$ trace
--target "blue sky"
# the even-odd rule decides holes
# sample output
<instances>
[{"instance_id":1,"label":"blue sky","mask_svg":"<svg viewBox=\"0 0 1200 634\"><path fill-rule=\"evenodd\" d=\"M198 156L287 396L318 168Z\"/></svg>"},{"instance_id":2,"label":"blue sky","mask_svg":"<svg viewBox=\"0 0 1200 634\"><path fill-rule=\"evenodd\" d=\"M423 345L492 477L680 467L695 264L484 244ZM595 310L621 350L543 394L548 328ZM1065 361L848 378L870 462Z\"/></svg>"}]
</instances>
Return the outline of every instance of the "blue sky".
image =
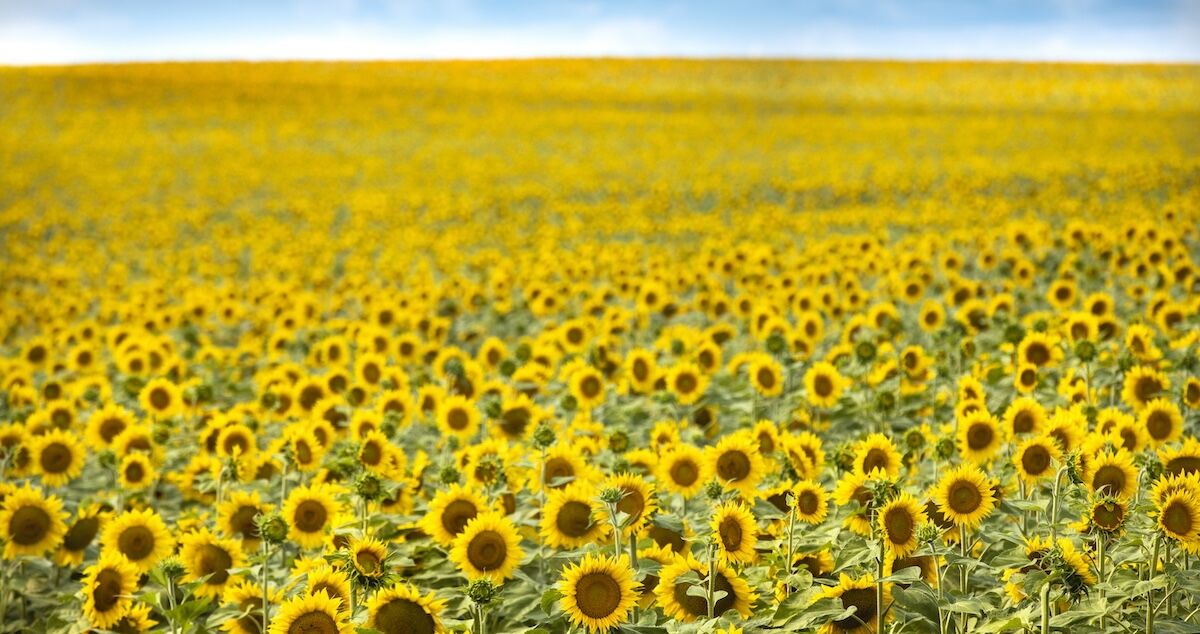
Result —
<instances>
[{"instance_id":1,"label":"blue sky","mask_svg":"<svg viewBox=\"0 0 1200 634\"><path fill-rule=\"evenodd\" d=\"M627 1L327 0L0 0L0 65L105 61L213 59L423 59L564 56L702 56L1143 61L1200 61L1200 0L911 0L709 1L699 0Z\"/></svg>"}]
</instances>

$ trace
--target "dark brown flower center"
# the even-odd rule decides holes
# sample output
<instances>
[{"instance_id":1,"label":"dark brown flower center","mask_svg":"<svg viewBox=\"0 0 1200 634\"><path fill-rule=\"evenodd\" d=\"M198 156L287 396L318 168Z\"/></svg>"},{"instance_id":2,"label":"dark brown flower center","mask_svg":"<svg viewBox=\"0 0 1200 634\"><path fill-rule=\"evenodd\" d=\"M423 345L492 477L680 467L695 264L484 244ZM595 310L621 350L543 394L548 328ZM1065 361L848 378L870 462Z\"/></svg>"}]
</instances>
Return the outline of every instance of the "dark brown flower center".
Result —
<instances>
[{"instance_id":1,"label":"dark brown flower center","mask_svg":"<svg viewBox=\"0 0 1200 634\"><path fill-rule=\"evenodd\" d=\"M591 619L603 619L614 613L620 604L622 597L622 592L619 583L611 576L604 572L594 572L583 576L577 581L575 589L575 601L580 611Z\"/></svg>"},{"instance_id":2,"label":"dark brown flower center","mask_svg":"<svg viewBox=\"0 0 1200 634\"><path fill-rule=\"evenodd\" d=\"M28 546L36 544L45 538L50 529L52 522L50 515L41 508L34 506L22 506L11 514L9 528L10 539L15 543L22 546Z\"/></svg>"},{"instance_id":3,"label":"dark brown flower center","mask_svg":"<svg viewBox=\"0 0 1200 634\"><path fill-rule=\"evenodd\" d=\"M856 608L855 612L846 618L834 621L833 625L840 631L857 631L862 624L870 625L874 623L876 612L875 588L856 588L847 590L842 593L841 598L844 607L848 608L852 606Z\"/></svg>"},{"instance_id":4,"label":"dark brown flower center","mask_svg":"<svg viewBox=\"0 0 1200 634\"><path fill-rule=\"evenodd\" d=\"M128 528L121 532L118 538L118 550L129 559L133 561L138 561L147 557L153 552L155 545L155 538L153 533L148 527L137 525Z\"/></svg>"},{"instance_id":5,"label":"dark brown flower center","mask_svg":"<svg viewBox=\"0 0 1200 634\"><path fill-rule=\"evenodd\" d=\"M170 395L165 388L159 387L152 390L149 395L150 404L157 410L161 411L167 409L171 404L171 399Z\"/></svg>"},{"instance_id":6,"label":"dark brown flower center","mask_svg":"<svg viewBox=\"0 0 1200 634\"><path fill-rule=\"evenodd\" d=\"M325 612L317 611L303 613L295 619L290 625L286 634L338 634L338 626L334 619Z\"/></svg>"},{"instance_id":7,"label":"dark brown flower center","mask_svg":"<svg viewBox=\"0 0 1200 634\"><path fill-rule=\"evenodd\" d=\"M718 458L717 463L717 472L720 478L729 481L739 481L749 476L751 469L751 460L740 450L731 450L723 452Z\"/></svg>"},{"instance_id":8,"label":"dark brown flower center","mask_svg":"<svg viewBox=\"0 0 1200 634\"><path fill-rule=\"evenodd\" d=\"M102 613L109 611L119 602L123 579L120 573L110 568L102 570L97 574L91 594L96 611Z\"/></svg>"},{"instance_id":9,"label":"dark brown flower center","mask_svg":"<svg viewBox=\"0 0 1200 634\"><path fill-rule=\"evenodd\" d=\"M1021 456L1021 464L1026 473L1033 476L1037 476L1043 474L1051 464L1051 454L1045 447L1038 445L1033 445L1025 449Z\"/></svg>"},{"instance_id":10,"label":"dark brown flower center","mask_svg":"<svg viewBox=\"0 0 1200 634\"><path fill-rule=\"evenodd\" d=\"M209 576L206 582L209 585L222 585L229 579L229 569L233 564L232 558L226 550L214 544L206 544L201 546L196 556L197 568L197 576Z\"/></svg>"},{"instance_id":11,"label":"dark brown flower center","mask_svg":"<svg viewBox=\"0 0 1200 634\"><path fill-rule=\"evenodd\" d=\"M815 393L822 398L830 396L833 392L833 383L832 378L822 374L815 377L813 384Z\"/></svg>"},{"instance_id":12,"label":"dark brown flower center","mask_svg":"<svg viewBox=\"0 0 1200 634\"><path fill-rule=\"evenodd\" d=\"M975 512L982 504L983 499L981 493L974 483L964 480L952 482L948 489L948 506L956 513L965 515Z\"/></svg>"},{"instance_id":13,"label":"dark brown flower center","mask_svg":"<svg viewBox=\"0 0 1200 634\"><path fill-rule=\"evenodd\" d=\"M718 532L721 539L722 543L727 551L737 551L741 546L743 539L743 532L741 524L734 517L726 517L719 525Z\"/></svg>"},{"instance_id":14,"label":"dark brown flower center","mask_svg":"<svg viewBox=\"0 0 1200 634\"><path fill-rule=\"evenodd\" d=\"M89 546L99 532L100 520L96 517L85 517L76 521L67 531L64 536L63 546L66 550L75 552L83 550Z\"/></svg>"},{"instance_id":15,"label":"dark brown flower center","mask_svg":"<svg viewBox=\"0 0 1200 634\"><path fill-rule=\"evenodd\" d=\"M488 530L481 532L472 538L467 549L467 557L470 564L479 570L486 572L501 568L505 562L508 554L508 548L503 536L495 531Z\"/></svg>"},{"instance_id":16,"label":"dark brown flower center","mask_svg":"<svg viewBox=\"0 0 1200 634\"><path fill-rule=\"evenodd\" d=\"M908 544L914 534L915 524L914 518L907 508L897 507L888 510L884 517L884 524L887 530L887 538L892 544L899 545Z\"/></svg>"},{"instance_id":17,"label":"dark brown flower center","mask_svg":"<svg viewBox=\"0 0 1200 634\"><path fill-rule=\"evenodd\" d=\"M563 504L559 510L555 519L556 528L562 533L572 538L578 538L586 535L591 525L591 506L581 501L572 500Z\"/></svg>"},{"instance_id":18,"label":"dark brown flower center","mask_svg":"<svg viewBox=\"0 0 1200 634\"><path fill-rule=\"evenodd\" d=\"M328 518L328 512L322 503L316 500L305 500L298 505L294 514L294 524L300 531L308 533L316 532L323 529Z\"/></svg>"},{"instance_id":19,"label":"dark brown flower center","mask_svg":"<svg viewBox=\"0 0 1200 634\"><path fill-rule=\"evenodd\" d=\"M689 459L680 459L673 462L670 468L670 474L671 478L678 486L685 487L689 487L695 483L699 477L699 466Z\"/></svg>"},{"instance_id":20,"label":"dark brown flower center","mask_svg":"<svg viewBox=\"0 0 1200 634\"><path fill-rule=\"evenodd\" d=\"M1126 484L1126 474L1122 469L1114 465L1106 465L1099 468L1093 477L1092 484L1093 490L1100 492L1106 492L1111 495L1122 495Z\"/></svg>"},{"instance_id":21,"label":"dark brown flower center","mask_svg":"<svg viewBox=\"0 0 1200 634\"><path fill-rule=\"evenodd\" d=\"M441 522L444 529L452 535L457 535L462 532L468 522L476 517L478 511L472 502L465 500L455 500L446 506L441 515Z\"/></svg>"},{"instance_id":22,"label":"dark brown flower center","mask_svg":"<svg viewBox=\"0 0 1200 634\"><path fill-rule=\"evenodd\" d=\"M65 472L70 468L73 461L73 455L70 449L66 444L59 442L52 442L43 448L39 457L40 464L44 472L51 475Z\"/></svg>"},{"instance_id":23,"label":"dark brown flower center","mask_svg":"<svg viewBox=\"0 0 1200 634\"><path fill-rule=\"evenodd\" d=\"M398 598L390 601L379 607L374 617L373 627L384 634L435 634L435 622L432 616L428 613L418 604L410 600Z\"/></svg>"}]
</instances>

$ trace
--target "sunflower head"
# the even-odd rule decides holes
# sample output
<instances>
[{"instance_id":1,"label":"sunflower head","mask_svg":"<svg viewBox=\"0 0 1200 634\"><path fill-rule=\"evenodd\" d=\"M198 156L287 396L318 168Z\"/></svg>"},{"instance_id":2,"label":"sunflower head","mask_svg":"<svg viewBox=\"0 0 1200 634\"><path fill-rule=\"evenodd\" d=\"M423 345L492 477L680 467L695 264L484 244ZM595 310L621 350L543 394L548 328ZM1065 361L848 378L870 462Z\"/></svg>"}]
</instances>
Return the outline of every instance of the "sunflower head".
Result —
<instances>
[{"instance_id":1,"label":"sunflower head","mask_svg":"<svg viewBox=\"0 0 1200 634\"><path fill-rule=\"evenodd\" d=\"M580 562L568 565L563 571L559 589L562 594L561 605L571 622L592 632L605 632L624 622L639 599L639 584L634 581L633 571L627 558L586 554Z\"/></svg>"},{"instance_id":2,"label":"sunflower head","mask_svg":"<svg viewBox=\"0 0 1200 634\"><path fill-rule=\"evenodd\" d=\"M510 519L495 512L490 512L476 517L469 521L462 532L454 539L449 557L469 579L485 578L497 582L510 578L523 557L523 551L520 546L520 538L516 528Z\"/></svg>"},{"instance_id":3,"label":"sunflower head","mask_svg":"<svg viewBox=\"0 0 1200 634\"><path fill-rule=\"evenodd\" d=\"M938 508L944 517L958 525L968 528L976 528L995 507L994 493L986 475L975 465L962 465L945 473L935 488L934 495Z\"/></svg>"},{"instance_id":4,"label":"sunflower head","mask_svg":"<svg viewBox=\"0 0 1200 634\"><path fill-rule=\"evenodd\" d=\"M342 605L323 591L311 594L299 595L290 599L280 606L279 613L272 618L269 634L350 634L355 630L340 607Z\"/></svg>"},{"instance_id":5,"label":"sunflower head","mask_svg":"<svg viewBox=\"0 0 1200 634\"><path fill-rule=\"evenodd\" d=\"M446 630L440 618L445 605L432 591L424 596L415 588L406 584L399 584L376 592L367 605L368 617L367 626L384 634L444 634Z\"/></svg>"},{"instance_id":6,"label":"sunflower head","mask_svg":"<svg viewBox=\"0 0 1200 634\"><path fill-rule=\"evenodd\" d=\"M41 489L36 489L27 484L21 488L11 491L5 496L0 511L0 538L5 542L4 559L12 559L21 555L40 556L60 543L67 529L61 500L54 496L47 497Z\"/></svg>"}]
</instances>

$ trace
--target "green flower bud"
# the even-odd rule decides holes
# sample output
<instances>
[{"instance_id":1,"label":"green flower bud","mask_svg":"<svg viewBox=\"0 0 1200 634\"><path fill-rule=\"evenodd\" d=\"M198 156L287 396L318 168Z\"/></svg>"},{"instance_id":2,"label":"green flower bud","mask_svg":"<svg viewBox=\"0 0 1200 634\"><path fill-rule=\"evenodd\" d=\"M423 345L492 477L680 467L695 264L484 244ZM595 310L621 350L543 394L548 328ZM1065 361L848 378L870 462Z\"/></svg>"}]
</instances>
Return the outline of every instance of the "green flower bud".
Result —
<instances>
[{"instance_id":1,"label":"green flower bud","mask_svg":"<svg viewBox=\"0 0 1200 634\"><path fill-rule=\"evenodd\" d=\"M486 579L477 579L468 585L466 593L469 599L477 606L484 606L490 604L495 598L499 591L499 587L495 585L490 581Z\"/></svg>"},{"instance_id":2,"label":"green flower bud","mask_svg":"<svg viewBox=\"0 0 1200 634\"><path fill-rule=\"evenodd\" d=\"M553 445L556 441L556 434L553 425L547 421L541 421L535 429L533 435L533 445L540 450L546 449Z\"/></svg>"},{"instance_id":3,"label":"green flower bud","mask_svg":"<svg viewBox=\"0 0 1200 634\"><path fill-rule=\"evenodd\" d=\"M438 474L438 478L441 483L447 485L453 485L459 483L460 479L460 473L457 468L451 464L447 464L441 468Z\"/></svg>"},{"instance_id":4,"label":"green flower bud","mask_svg":"<svg viewBox=\"0 0 1200 634\"><path fill-rule=\"evenodd\" d=\"M288 526L284 518L278 512L265 515L261 514L256 516L255 520L260 536L270 544L278 544L282 543L286 540L288 532Z\"/></svg>"},{"instance_id":5,"label":"green flower bud","mask_svg":"<svg viewBox=\"0 0 1200 634\"><path fill-rule=\"evenodd\" d=\"M364 472L357 477L355 481L355 492L362 498L368 500L376 500L382 498L384 491L382 482L378 476L370 472Z\"/></svg>"}]
</instances>

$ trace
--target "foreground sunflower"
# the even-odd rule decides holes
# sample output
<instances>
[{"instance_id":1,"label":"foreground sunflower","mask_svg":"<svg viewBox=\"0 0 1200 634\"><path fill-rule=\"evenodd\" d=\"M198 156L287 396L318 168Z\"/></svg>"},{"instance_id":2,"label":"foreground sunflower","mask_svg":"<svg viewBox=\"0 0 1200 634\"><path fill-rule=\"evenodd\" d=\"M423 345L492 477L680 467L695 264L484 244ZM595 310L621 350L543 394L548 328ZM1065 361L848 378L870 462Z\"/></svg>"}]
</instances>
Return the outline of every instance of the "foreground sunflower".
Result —
<instances>
[{"instance_id":1,"label":"foreground sunflower","mask_svg":"<svg viewBox=\"0 0 1200 634\"><path fill-rule=\"evenodd\" d=\"M221 538L213 534L206 528L181 537L180 558L184 565L186 573L184 580L189 581L202 581L195 589L196 595L221 597L227 584L231 579L231 569L243 567L246 562L240 543L230 538Z\"/></svg>"},{"instance_id":2,"label":"foreground sunflower","mask_svg":"<svg viewBox=\"0 0 1200 634\"><path fill-rule=\"evenodd\" d=\"M124 557L143 573L148 571L174 551L175 541L161 517L151 509L145 509L138 511L128 511L116 517L105 529L102 541L105 551L119 554Z\"/></svg>"},{"instance_id":3,"label":"foreground sunflower","mask_svg":"<svg viewBox=\"0 0 1200 634\"><path fill-rule=\"evenodd\" d=\"M810 480L800 480L791 490L797 520L814 526L823 523L828 513L828 491L818 483Z\"/></svg>"},{"instance_id":4,"label":"foreground sunflower","mask_svg":"<svg viewBox=\"0 0 1200 634\"><path fill-rule=\"evenodd\" d=\"M546 544L554 548L567 549L578 548L601 539L608 534L612 525L604 520L605 514L603 507L596 501L595 489L589 485L580 483L571 485L563 489L550 490L541 514L540 533Z\"/></svg>"},{"instance_id":5,"label":"foreground sunflower","mask_svg":"<svg viewBox=\"0 0 1200 634\"><path fill-rule=\"evenodd\" d=\"M485 578L498 583L510 578L524 555L520 545L520 537L512 521L498 513L492 512L475 517L468 522L465 528L454 540L449 557L470 580Z\"/></svg>"},{"instance_id":6,"label":"foreground sunflower","mask_svg":"<svg viewBox=\"0 0 1200 634\"><path fill-rule=\"evenodd\" d=\"M922 507L914 497L907 493L902 493L879 509L877 522L884 542L896 557L905 557L916 550L918 543L916 535L918 526L928 521Z\"/></svg>"},{"instance_id":7,"label":"foreground sunflower","mask_svg":"<svg viewBox=\"0 0 1200 634\"><path fill-rule=\"evenodd\" d=\"M325 484L313 484L308 486L299 487L290 492L283 508L283 515L289 526L288 537L303 548L316 548L321 546L342 510L335 497L333 486Z\"/></svg>"},{"instance_id":8,"label":"foreground sunflower","mask_svg":"<svg viewBox=\"0 0 1200 634\"><path fill-rule=\"evenodd\" d=\"M667 490L682 495L685 499L697 494L709 478L708 464L701 449L691 444L680 443L673 446L661 455L655 467L655 479Z\"/></svg>"},{"instance_id":9,"label":"foreground sunflower","mask_svg":"<svg viewBox=\"0 0 1200 634\"><path fill-rule=\"evenodd\" d=\"M50 487L63 487L80 475L87 453L79 437L72 433L55 428L42 435L33 437L27 446L36 473L40 475L44 484Z\"/></svg>"},{"instance_id":10,"label":"foreground sunflower","mask_svg":"<svg viewBox=\"0 0 1200 634\"><path fill-rule=\"evenodd\" d=\"M751 563L756 559L755 547L758 539L758 526L751 512L740 502L732 501L719 505L713 512L710 527L716 537L720 555L726 562Z\"/></svg>"},{"instance_id":11,"label":"foreground sunflower","mask_svg":"<svg viewBox=\"0 0 1200 634\"><path fill-rule=\"evenodd\" d=\"M46 497L41 489L36 489L27 484L21 488L13 490L6 495L0 508L0 538L5 542L4 559L13 559L22 555L39 556L58 545L66 532L65 517L60 499L54 496Z\"/></svg>"},{"instance_id":12,"label":"foreground sunflower","mask_svg":"<svg viewBox=\"0 0 1200 634\"><path fill-rule=\"evenodd\" d=\"M671 564L663 567L659 573L659 581L656 591L657 602L667 616L680 621L689 622L708 617L708 605L705 597L688 594L694 584L678 579L689 572L693 572L701 578L700 587L706 587L709 566L698 561L690 553L676 558ZM718 563L715 589L726 594L715 602L713 613L717 618L730 610L735 610L744 617L749 617L755 597L748 583L725 564Z\"/></svg>"},{"instance_id":13,"label":"foreground sunflower","mask_svg":"<svg viewBox=\"0 0 1200 634\"><path fill-rule=\"evenodd\" d=\"M440 617L445 604L432 592L422 596L416 588L406 584L399 584L375 593L367 605L368 615L366 626L384 634L442 634L446 631Z\"/></svg>"},{"instance_id":14,"label":"foreground sunflower","mask_svg":"<svg viewBox=\"0 0 1200 634\"><path fill-rule=\"evenodd\" d=\"M745 434L732 434L724 437L714 446L709 448L706 455L709 469L724 486L737 490L743 497L750 498L766 473L765 465L756 441Z\"/></svg>"},{"instance_id":15,"label":"foreground sunflower","mask_svg":"<svg viewBox=\"0 0 1200 634\"><path fill-rule=\"evenodd\" d=\"M592 632L605 632L624 622L639 599L639 584L634 581L633 573L627 558L586 554L580 562L571 564L563 569L559 589L562 593L561 605L571 622Z\"/></svg>"},{"instance_id":16,"label":"foreground sunflower","mask_svg":"<svg viewBox=\"0 0 1200 634\"><path fill-rule=\"evenodd\" d=\"M469 521L479 515L492 509L483 495L473 487L455 484L445 490L438 492L430 502L427 511L421 520L421 528L442 546L449 547L453 541L463 530Z\"/></svg>"},{"instance_id":17,"label":"foreground sunflower","mask_svg":"<svg viewBox=\"0 0 1200 634\"><path fill-rule=\"evenodd\" d=\"M847 617L827 623L821 630L822 634L859 634L876 633L876 623L880 607L877 601L875 579L871 574L855 579L843 573L837 585L826 589L814 599L829 598L839 599L845 608L855 607L855 612ZM885 584L884 597L884 605L889 604L890 592Z\"/></svg>"},{"instance_id":18,"label":"foreground sunflower","mask_svg":"<svg viewBox=\"0 0 1200 634\"><path fill-rule=\"evenodd\" d=\"M1026 439L1019 444L1013 456L1013 462L1020 477L1024 480L1026 484L1031 486L1054 475L1055 464L1061 460L1062 453L1057 442L1047 436Z\"/></svg>"},{"instance_id":19,"label":"foreground sunflower","mask_svg":"<svg viewBox=\"0 0 1200 634\"><path fill-rule=\"evenodd\" d=\"M86 569L82 582L84 599L83 612L93 627L108 630L122 618L132 603L132 595L136 589L139 577L139 571L123 557L116 553L107 553L102 555L97 563Z\"/></svg>"},{"instance_id":20,"label":"foreground sunflower","mask_svg":"<svg viewBox=\"0 0 1200 634\"><path fill-rule=\"evenodd\" d=\"M389 555L387 546L383 542L369 537L364 539L352 539L347 548L350 563L358 574L369 578L378 578L386 572L385 565Z\"/></svg>"},{"instance_id":21,"label":"foreground sunflower","mask_svg":"<svg viewBox=\"0 0 1200 634\"><path fill-rule=\"evenodd\" d=\"M88 548L100 533L111 515L98 504L92 504L85 506L81 506L76 512L76 517L67 529L63 537L62 544L55 554L55 562L60 566L76 566L83 562Z\"/></svg>"},{"instance_id":22,"label":"foreground sunflower","mask_svg":"<svg viewBox=\"0 0 1200 634\"><path fill-rule=\"evenodd\" d=\"M932 495L941 513L956 525L970 529L977 528L982 521L995 507L994 494L986 475L975 465L961 465L944 474L935 487Z\"/></svg>"},{"instance_id":23,"label":"foreground sunflower","mask_svg":"<svg viewBox=\"0 0 1200 634\"><path fill-rule=\"evenodd\" d=\"M1191 491L1177 491L1167 496L1159 506L1156 518L1157 526L1165 535L1184 543L1193 542L1200 538L1200 501Z\"/></svg>"},{"instance_id":24,"label":"foreground sunflower","mask_svg":"<svg viewBox=\"0 0 1200 634\"><path fill-rule=\"evenodd\" d=\"M624 534L636 533L644 527L649 518L657 509L653 487L640 476L626 473L609 477L597 486L597 491L611 488L619 490L622 494L620 501L616 504L617 511L628 516L622 529Z\"/></svg>"},{"instance_id":25,"label":"foreground sunflower","mask_svg":"<svg viewBox=\"0 0 1200 634\"><path fill-rule=\"evenodd\" d=\"M338 601L323 592L297 596L287 601L281 606L278 614L272 617L269 634L353 634L354 627L340 610Z\"/></svg>"}]
</instances>

